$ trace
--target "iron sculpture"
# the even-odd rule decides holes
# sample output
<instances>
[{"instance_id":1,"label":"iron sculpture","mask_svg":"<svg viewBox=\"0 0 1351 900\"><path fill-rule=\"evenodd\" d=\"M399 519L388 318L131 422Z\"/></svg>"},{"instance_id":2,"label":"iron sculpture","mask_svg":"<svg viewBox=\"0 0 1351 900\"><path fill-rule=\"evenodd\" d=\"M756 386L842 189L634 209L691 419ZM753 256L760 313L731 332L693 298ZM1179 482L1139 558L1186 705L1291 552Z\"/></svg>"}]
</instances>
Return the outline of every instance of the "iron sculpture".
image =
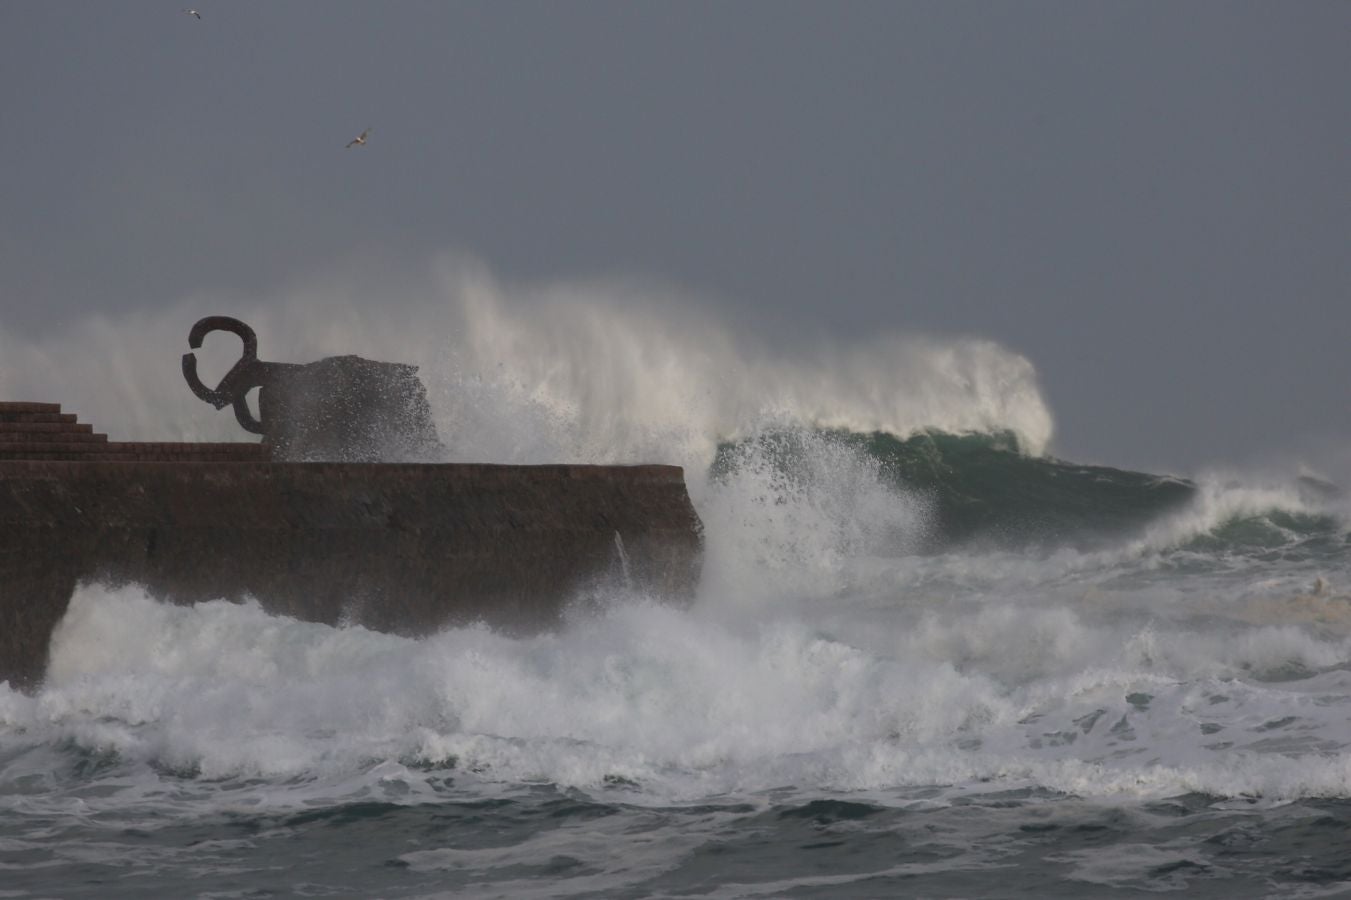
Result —
<instances>
[{"instance_id":1,"label":"iron sculpture","mask_svg":"<svg viewBox=\"0 0 1351 900\"><path fill-rule=\"evenodd\" d=\"M225 330L243 341L243 353L214 389L206 386L198 376L196 356L190 351L182 357L182 372L193 394L219 410L231 405L241 428L263 437L276 459L295 461L403 461L440 459L442 448L433 423L426 392L414 365L374 361L351 355L326 358L306 364L268 362L257 359L257 336L250 326L231 316L208 316L196 322L189 334L190 349L199 350L208 333ZM257 417L249 407L248 394L257 388Z\"/></svg>"}]
</instances>

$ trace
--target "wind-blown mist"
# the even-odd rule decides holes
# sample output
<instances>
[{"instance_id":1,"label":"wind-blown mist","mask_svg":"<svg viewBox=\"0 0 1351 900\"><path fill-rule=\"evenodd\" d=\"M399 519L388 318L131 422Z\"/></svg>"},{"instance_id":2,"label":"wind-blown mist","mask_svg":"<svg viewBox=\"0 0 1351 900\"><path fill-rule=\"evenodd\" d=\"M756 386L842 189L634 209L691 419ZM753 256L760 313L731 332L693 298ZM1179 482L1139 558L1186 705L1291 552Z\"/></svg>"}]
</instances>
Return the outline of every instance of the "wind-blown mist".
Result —
<instances>
[{"instance_id":1,"label":"wind-blown mist","mask_svg":"<svg viewBox=\"0 0 1351 900\"><path fill-rule=\"evenodd\" d=\"M1011 431L1026 452L1042 453L1051 438L1052 422L1029 361L987 340L884 335L859 343L820 342L792 352L776 352L685 302L675 291L610 284L503 285L473 262L441 261L426 278L400 278L387 296L359 294L336 278L319 278L274 296L246 299L204 295L185 298L175 311L90 317L55 335L24 336L0 330L0 397L62 403L115 440L244 440L229 411L217 412L191 395L178 370L190 325L205 314L232 314L256 328L260 359L303 363L328 355L348 354L418 364L450 459L523 463L570 461L612 462L653 461L708 464L719 441L734 438L769 422L907 435L925 427L952 433ZM198 354L205 382L213 384L234 360L238 340L217 333Z\"/></svg>"}]
</instances>

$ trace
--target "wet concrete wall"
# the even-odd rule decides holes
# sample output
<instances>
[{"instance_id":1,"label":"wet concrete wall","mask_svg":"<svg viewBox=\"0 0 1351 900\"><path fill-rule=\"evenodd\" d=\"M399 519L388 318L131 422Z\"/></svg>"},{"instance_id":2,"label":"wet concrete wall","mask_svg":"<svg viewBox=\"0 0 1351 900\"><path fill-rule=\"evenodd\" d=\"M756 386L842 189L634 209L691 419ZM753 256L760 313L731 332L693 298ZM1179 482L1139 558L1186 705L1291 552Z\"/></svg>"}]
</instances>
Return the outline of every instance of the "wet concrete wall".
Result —
<instances>
[{"instance_id":1,"label":"wet concrete wall","mask_svg":"<svg viewBox=\"0 0 1351 900\"><path fill-rule=\"evenodd\" d=\"M169 603L254 597L269 611L327 624L350 623L413 637L478 619L513 634L556 627L569 601L604 581L679 602L692 596L699 573L702 528L687 495L681 468L668 466L508 466L457 464L306 463L187 461L93 461L0 459L0 679L29 689L42 678L51 636L78 582L138 583Z\"/></svg>"}]
</instances>

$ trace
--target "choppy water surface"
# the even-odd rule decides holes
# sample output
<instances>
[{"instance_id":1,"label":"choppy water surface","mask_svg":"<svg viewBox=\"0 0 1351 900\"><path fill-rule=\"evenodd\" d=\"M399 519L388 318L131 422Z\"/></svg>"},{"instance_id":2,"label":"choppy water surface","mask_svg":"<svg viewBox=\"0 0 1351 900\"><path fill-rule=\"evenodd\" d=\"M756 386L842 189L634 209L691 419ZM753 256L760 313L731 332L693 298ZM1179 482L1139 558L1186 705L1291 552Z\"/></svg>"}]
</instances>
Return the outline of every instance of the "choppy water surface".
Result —
<instances>
[{"instance_id":1,"label":"choppy water surface","mask_svg":"<svg viewBox=\"0 0 1351 900\"><path fill-rule=\"evenodd\" d=\"M961 896L1071 896L1183 890L1198 896L1341 896L1350 877L1344 847L1351 813L1345 800L1311 800L1264 808L1196 793L1154 802L1104 804L1027 789L942 798L936 788L807 799L787 790L746 798L667 807L636 806L602 791L565 791L552 786L497 788L456 787L449 780L417 802L369 798L286 812L223 808L208 816L174 811L170 802L116 816L69 813L29 818L27 837L5 838L6 896L563 896L864 897L926 895ZM405 781L388 772L369 793L398 795ZM191 807L195 790L178 792L177 802Z\"/></svg>"}]
</instances>

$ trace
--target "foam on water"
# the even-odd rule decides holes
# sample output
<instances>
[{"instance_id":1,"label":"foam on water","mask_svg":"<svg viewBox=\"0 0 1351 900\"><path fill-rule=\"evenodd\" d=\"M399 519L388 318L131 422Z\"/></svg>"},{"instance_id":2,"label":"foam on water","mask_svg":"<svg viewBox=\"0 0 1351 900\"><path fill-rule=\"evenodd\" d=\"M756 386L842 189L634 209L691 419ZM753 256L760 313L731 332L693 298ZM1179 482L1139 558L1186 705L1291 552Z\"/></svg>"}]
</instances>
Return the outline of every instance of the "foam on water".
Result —
<instances>
[{"instance_id":1,"label":"foam on water","mask_svg":"<svg viewBox=\"0 0 1351 900\"><path fill-rule=\"evenodd\" d=\"M50 679L35 698L0 691L0 717L10 745L58 748L72 744L157 771L180 771L201 779L300 779L320 794L399 782L415 794L426 767L507 783L546 782L591 789L630 784L633 802L668 802L794 786L804 791L875 791L903 785L1032 785L1089 796L1163 796L1197 790L1223 796L1349 796L1348 635L1210 616L1198 624L1160 605L1144 616L1058 602L898 593L890 608L857 609L835 597L799 593L796 602L757 605L753 616L735 601L706 595L689 611L631 597L556 634L514 641L480 628L452 630L420 642L269 617L253 606L216 603L181 609L156 603L135 588L81 588L54 642Z\"/></svg>"}]
</instances>

